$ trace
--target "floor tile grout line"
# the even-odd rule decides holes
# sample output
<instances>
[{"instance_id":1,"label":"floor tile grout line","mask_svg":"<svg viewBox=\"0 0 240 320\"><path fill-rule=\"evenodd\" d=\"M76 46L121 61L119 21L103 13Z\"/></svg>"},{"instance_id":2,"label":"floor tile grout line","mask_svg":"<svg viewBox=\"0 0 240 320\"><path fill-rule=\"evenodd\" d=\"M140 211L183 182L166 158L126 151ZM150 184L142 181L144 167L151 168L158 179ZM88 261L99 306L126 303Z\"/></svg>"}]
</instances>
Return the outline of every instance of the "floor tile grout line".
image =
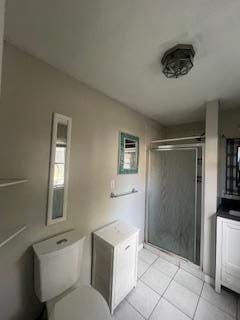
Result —
<instances>
[{"instance_id":1,"label":"floor tile grout line","mask_svg":"<svg viewBox=\"0 0 240 320\"><path fill-rule=\"evenodd\" d=\"M167 277L172 280L175 276L175 274L180 270L178 269L176 270L173 275L170 276L168 273L168 275L162 271L152 266L150 267L154 269L154 271L156 271L161 274L165 276L166 277ZM146 271L147 272L149 269Z\"/></svg>"},{"instance_id":2,"label":"floor tile grout line","mask_svg":"<svg viewBox=\"0 0 240 320\"><path fill-rule=\"evenodd\" d=\"M141 258L140 257L138 253L138 259L142 260L141 261L146 263L147 265L148 263L148 267L143 273L140 277L138 277L137 281L140 281L150 289L152 290L160 296L160 297L156 305L157 305L161 298L161 295L154 290L144 282L141 280L142 276L146 273L155 262L156 261L160 258L159 257L158 255L155 260L150 264L145 261ZM147 320L150 316L147 318L140 313L127 299L125 299L130 306L135 310L146 320Z\"/></svg>"},{"instance_id":3,"label":"floor tile grout line","mask_svg":"<svg viewBox=\"0 0 240 320\"><path fill-rule=\"evenodd\" d=\"M190 319L194 319L192 318L177 306L175 305L169 300L165 297L162 298L164 299L175 308Z\"/></svg>"},{"instance_id":4,"label":"floor tile grout line","mask_svg":"<svg viewBox=\"0 0 240 320\"><path fill-rule=\"evenodd\" d=\"M162 259L161 257L160 256L154 260L152 264L149 265L149 266L138 279L141 279L143 276L153 265L159 258ZM162 271L161 271L157 269L154 269L157 271L172 279L174 276L175 278L175 276L177 272L176 271L172 277L168 275ZM177 271L179 271L180 267L175 265L171 263L166 260L163 259L165 261L177 267ZM143 261L140 257L139 259L142 261ZM145 260L144 262L146 263Z\"/></svg>"},{"instance_id":5,"label":"floor tile grout line","mask_svg":"<svg viewBox=\"0 0 240 320\"><path fill-rule=\"evenodd\" d=\"M199 265L197 269L193 268L195 267L188 266L184 266L184 264L182 268L181 264L180 262L180 268L184 271L188 273L193 276L202 281L204 281L204 275L203 271L202 271L200 266ZM201 273L201 275L198 274Z\"/></svg>"},{"instance_id":6,"label":"floor tile grout line","mask_svg":"<svg viewBox=\"0 0 240 320\"><path fill-rule=\"evenodd\" d=\"M150 318L157 306L162 298L164 299L173 306L185 315L190 319L194 319L197 309L201 297L206 301L207 301L214 306L214 305L207 300L202 297L202 293L205 282L204 280L203 282L200 294L197 294L174 279L179 270L181 270L181 268L177 266L176 265L177 269L173 276L174 277L168 277L171 278L171 279L168 285L161 296L159 292L158 292L152 288L141 279L143 276L149 269L158 259L158 258L153 261L153 262L148 268L142 275L139 279L142 282L149 288L159 295L160 295L160 297L154 308L151 313L148 319ZM173 304L165 297L164 296L165 293L173 281L174 281L181 285L185 288L193 293L198 296L198 301L192 318L180 309L180 308ZM166 276L162 271L158 270L156 270L160 273L165 275ZM186 272L190 274L195 277L195 276L188 272L183 269ZM224 311L225 314L230 315L229 313L225 312ZM218 309L221 311L222 311L219 307ZM202 279L197 278L200 280Z\"/></svg>"},{"instance_id":7,"label":"floor tile grout line","mask_svg":"<svg viewBox=\"0 0 240 320\"><path fill-rule=\"evenodd\" d=\"M138 279L138 281L140 281L150 289L155 292L155 293L159 295L159 298L157 302L152 311L147 319L149 319L151 316L153 312L159 303L163 295L160 294L152 288L141 279L143 276L152 266L160 257L161 256L157 256L155 260L150 264L149 264L138 256L139 259L149 265L148 267ZM166 289L163 293L164 294L171 282L176 273L177 273L179 269L180 268L176 266L177 268L177 270L172 278L170 277L168 277L172 280L170 280L169 284ZM138 311L139 315L140 313L142 317L143 316L131 303L127 301L134 309ZM165 275L166 276L164 273L157 270L159 272ZM145 316L144 319L146 319Z\"/></svg>"},{"instance_id":8,"label":"floor tile grout line","mask_svg":"<svg viewBox=\"0 0 240 320\"><path fill-rule=\"evenodd\" d=\"M231 316L233 315L220 308L216 305L214 304L209 300L203 296L202 295L203 290L202 288L201 294L200 298L201 296L202 299L210 304L225 314L232 317L233 318L235 317ZM204 280L203 289L204 287L205 284L210 285L205 281ZM236 310L236 315L237 313L237 308ZM238 307L237 305L236 307Z\"/></svg>"},{"instance_id":9,"label":"floor tile grout line","mask_svg":"<svg viewBox=\"0 0 240 320\"><path fill-rule=\"evenodd\" d=\"M148 266L148 267L138 280L140 280L149 288L159 295L160 295L160 297L149 317L148 319L149 319L157 306L162 298L163 298L173 306L176 308L189 318L191 319L191 317L185 313L167 299L164 296L165 293L173 281L174 281L198 296L198 300L194 314L192 320L195 317L199 303L201 298L206 301L213 306L225 314L232 317L232 314L229 313L221 309L210 301L203 297L202 294L204 286L206 282L206 281L203 280L203 283L202 288L200 294L197 294L182 284L175 280L175 277L177 273L181 269L202 281L202 279L201 279L195 276L191 273L174 264L177 268L177 270L173 276L174 277L169 277L169 274L168 277L172 279L171 280L162 295L161 295L147 284L141 279L143 276L149 269L159 258L164 260L164 259L159 256ZM238 300L237 299L236 314L236 320L238 320L238 313L240 308L239 307ZM167 276L163 271L157 270L159 272ZM148 264L147 262L143 260L139 257L141 260ZM167 262L171 264L173 264L167 260L165 260Z\"/></svg>"},{"instance_id":10,"label":"floor tile grout line","mask_svg":"<svg viewBox=\"0 0 240 320\"><path fill-rule=\"evenodd\" d=\"M162 295L161 295L152 288L141 279L143 276L149 269L154 263L155 262L161 257L159 256L158 258L154 260L154 261L149 267L142 275L139 280L140 280L149 288L159 295L160 295L160 297L158 301L152 311L148 319L150 319L155 309L159 303L162 298L163 298L169 303L185 315L190 319L192 319L189 316L177 307L174 305L164 297L165 292L166 292L170 285L171 285L172 281L176 281L174 279L176 275L181 268L179 266L175 266L177 267L177 269L172 277L168 277L171 279L168 285L164 291ZM167 275L158 270L157 271L165 275L165 276ZM167 262L171 264L170 262L166 260Z\"/></svg>"},{"instance_id":11,"label":"floor tile grout line","mask_svg":"<svg viewBox=\"0 0 240 320\"><path fill-rule=\"evenodd\" d=\"M150 265L154 263L159 257L158 255L153 253L146 249L145 250L149 252L153 255L156 256L156 257L152 263L151 262ZM139 256L139 253L142 251L140 250L138 254L139 259L140 259L146 263L149 264L149 262L146 261ZM144 249L145 248L141 249L144 250Z\"/></svg>"},{"instance_id":12,"label":"floor tile grout line","mask_svg":"<svg viewBox=\"0 0 240 320\"><path fill-rule=\"evenodd\" d=\"M149 320L152 315L154 311L163 297L162 295L161 295L158 300L152 311L149 316L148 318Z\"/></svg>"},{"instance_id":13,"label":"floor tile grout line","mask_svg":"<svg viewBox=\"0 0 240 320\"><path fill-rule=\"evenodd\" d=\"M234 319L234 316L231 314L220 308L207 299L205 297L201 296L202 299L207 302L214 307L225 314L229 316L233 319Z\"/></svg>"},{"instance_id":14,"label":"floor tile grout line","mask_svg":"<svg viewBox=\"0 0 240 320\"><path fill-rule=\"evenodd\" d=\"M163 298L169 303L185 315L190 319L194 319L194 318L198 305L200 299L204 284L204 280L203 283L202 288L199 296L198 294L197 294L188 288L187 288L181 284L176 281L175 281L175 277L179 270L181 270L181 269L178 265L177 267L176 265L177 269L170 281L168 285L164 291L162 295L161 295L147 284L141 279L143 276L149 269L158 259L158 258L162 258L160 257L158 257L149 267L142 275L139 279L142 282L149 288L159 295L160 295L160 297L157 303L151 313L148 319L150 319L150 318L161 299L162 298ZM166 298L164 296L165 293L171 284L173 280L174 281L183 286L186 289L198 296L198 300L197 305L192 318L180 309L180 308L173 304ZM157 271L165 275L167 275L158 270ZM166 261L169 263L171 262ZM184 268L183 270L185 271ZM190 274L189 271L188 273Z\"/></svg>"},{"instance_id":15,"label":"floor tile grout line","mask_svg":"<svg viewBox=\"0 0 240 320\"><path fill-rule=\"evenodd\" d=\"M142 259L139 257L138 256L139 259L149 265L148 267L139 278L140 279L149 269L158 259L159 257L156 258L150 265Z\"/></svg>"},{"instance_id":16,"label":"floor tile grout line","mask_svg":"<svg viewBox=\"0 0 240 320\"><path fill-rule=\"evenodd\" d=\"M175 307L180 311L190 318L190 317L179 308L177 307L173 304L169 300L164 297L164 295L166 291L170 285L172 281L174 281L185 288L193 293L198 296L198 300L196 308L192 319L194 319L197 309L199 302L201 297L206 301L215 307L219 310L223 312L227 315L232 317L232 314L231 314L227 312L215 305L211 302L202 296L203 289L206 282L193 275L187 271L179 267L178 266L178 270L175 273L169 284L167 288L164 292L162 296L162 297ZM203 282L200 294L198 294L181 283L175 280L176 275L178 272L181 269L188 273L194 277L202 281ZM238 310L237 308L236 316L236 320L238 320ZM145 284L150 288L156 292L156 291L149 286L143 281L141 281ZM163 274L163 272L159 271L159 272ZM238 305L237 306L238 308Z\"/></svg>"},{"instance_id":17,"label":"floor tile grout line","mask_svg":"<svg viewBox=\"0 0 240 320\"><path fill-rule=\"evenodd\" d=\"M160 296L162 296L162 294L161 294L151 287L149 287L151 286L146 283L141 279L139 279L143 284L153 291L155 291L153 292Z\"/></svg>"},{"instance_id":18,"label":"floor tile grout line","mask_svg":"<svg viewBox=\"0 0 240 320\"><path fill-rule=\"evenodd\" d=\"M177 266L176 265L177 269L174 274L173 277L168 277L171 279L168 285L164 291L162 295L160 294L152 288L141 279L143 276L150 268L159 258L162 258L159 256L151 263L153 264L150 264L148 268L141 276L138 281L140 281L144 283L144 285L145 285L150 289L160 296L157 302L152 311L147 319L151 319L150 318L153 313L155 309L159 303L161 299L170 285L173 280L173 279L178 271L179 271L179 267ZM164 273L158 270L156 270L160 273L165 275L166 276ZM139 257L139 260L140 258L143 262L143 260Z\"/></svg>"},{"instance_id":19,"label":"floor tile grout line","mask_svg":"<svg viewBox=\"0 0 240 320\"><path fill-rule=\"evenodd\" d=\"M170 280L170 281L166 288L163 292L162 294L158 292L154 289L142 279L140 278L137 280L140 281L149 288L157 294L161 296L164 294L172 281L175 275L174 273L174 276L172 277L166 276L167 275L162 272L157 270L156 271L163 275L169 278ZM177 273L179 271L177 270L175 273Z\"/></svg>"},{"instance_id":20,"label":"floor tile grout line","mask_svg":"<svg viewBox=\"0 0 240 320\"><path fill-rule=\"evenodd\" d=\"M176 281L174 279L177 273L181 268L179 267L177 271L175 273L170 283L169 284L169 285L166 289L163 295L163 298L169 303L185 315L190 319L193 319L183 311L177 306L175 305L165 297L164 296L165 293L172 282L172 281Z\"/></svg>"},{"instance_id":21,"label":"floor tile grout line","mask_svg":"<svg viewBox=\"0 0 240 320\"><path fill-rule=\"evenodd\" d=\"M171 279L168 285L161 296L160 297L157 303L153 309L148 319L150 319L150 318L152 315L154 311L158 305L160 301L162 298L166 300L168 300L164 298L164 295L167 290L172 282L176 274L179 270L179 268L178 268L175 273L173 277Z\"/></svg>"},{"instance_id":22,"label":"floor tile grout line","mask_svg":"<svg viewBox=\"0 0 240 320\"><path fill-rule=\"evenodd\" d=\"M171 277L163 272L157 269L154 269L158 272L164 275L165 276L169 277L171 280L171 281L173 280L186 289L190 291L198 296L199 296L199 294L195 292L181 283L177 280L175 280L176 274L177 276L178 271L182 270L194 277L203 282L202 287L200 293L201 294L204 283L204 281L195 276L181 268L177 266L177 270L172 277ZM147 272L150 268L158 259L158 257L145 271L139 278L139 280L140 280L151 289L157 293L160 294L160 293L155 290L146 283L144 282L146 281L142 280L143 275ZM171 263L167 261L167 262L171 264ZM174 263L173 265L175 266ZM163 295L165 292L164 290L164 292ZM159 258L161 258L160 256Z\"/></svg>"},{"instance_id":23,"label":"floor tile grout line","mask_svg":"<svg viewBox=\"0 0 240 320\"><path fill-rule=\"evenodd\" d=\"M202 281L202 287L200 291L200 293L197 293L188 287L184 284L180 282L181 281L175 279L176 274L175 273L174 280L175 282L182 286L186 289L187 289L198 296L201 294L204 283L204 281L189 273L191 275L200 281ZM184 270L180 268L179 268L179 270Z\"/></svg>"},{"instance_id":24,"label":"floor tile grout line","mask_svg":"<svg viewBox=\"0 0 240 320\"><path fill-rule=\"evenodd\" d=\"M144 316L143 315L139 310L126 299L126 301L140 316L144 319L146 320L149 319Z\"/></svg>"},{"instance_id":25,"label":"floor tile grout line","mask_svg":"<svg viewBox=\"0 0 240 320\"><path fill-rule=\"evenodd\" d=\"M202 292L204 287L204 282L205 284L204 280L203 282L200 294L199 295L198 301L196 307L195 311L193 315L193 316L192 320L193 318L194 320L197 310L200 300L201 296L202 296Z\"/></svg>"},{"instance_id":26,"label":"floor tile grout line","mask_svg":"<svg viewBox=\"0 0 240 320\"><path fill-rule=\"evenodd\" d=\"M201 278L199 277L198 277L192 273L187 270L186 270L180 266L179 265L179 269L180 269L186 273L199 280L203 282L205 281Z\"/></svg>"}]
</instances>

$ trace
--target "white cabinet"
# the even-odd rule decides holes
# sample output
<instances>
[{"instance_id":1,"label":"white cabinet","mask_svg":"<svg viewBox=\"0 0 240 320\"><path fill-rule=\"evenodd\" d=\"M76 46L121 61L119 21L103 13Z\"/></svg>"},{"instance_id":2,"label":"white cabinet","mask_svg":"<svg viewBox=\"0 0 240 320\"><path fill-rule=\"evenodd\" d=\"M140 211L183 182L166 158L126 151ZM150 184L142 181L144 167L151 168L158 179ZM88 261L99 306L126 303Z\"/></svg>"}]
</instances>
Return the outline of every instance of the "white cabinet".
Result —
<instances>
[{"instance_id":1,"label":"white cabinet","mask_svg":"<svg viewBox=\"0 0 240 320\"><path fill-rule=\"evenodd\" d=\"M240 294L240 221L232 220L220 217L217 217L217 237L216 260L216 270L215 283L216 291L219 292L221 291L221 285L222 285Z\"/></svg>"},{"instance_id":2,"label":"white cabinet","mask_svg":"<svg viewBox=\"0 0 240 320\"><path fill-rule=\"evenodd\" d=\"M139 229L128 225L121 221L117 221L93 233L93 255L92 278L92 286L100 292L108 303L111 312L112 314L116 307L136 285L137 279L137 263L138 245Z\"/></svg>"}]
</instances>

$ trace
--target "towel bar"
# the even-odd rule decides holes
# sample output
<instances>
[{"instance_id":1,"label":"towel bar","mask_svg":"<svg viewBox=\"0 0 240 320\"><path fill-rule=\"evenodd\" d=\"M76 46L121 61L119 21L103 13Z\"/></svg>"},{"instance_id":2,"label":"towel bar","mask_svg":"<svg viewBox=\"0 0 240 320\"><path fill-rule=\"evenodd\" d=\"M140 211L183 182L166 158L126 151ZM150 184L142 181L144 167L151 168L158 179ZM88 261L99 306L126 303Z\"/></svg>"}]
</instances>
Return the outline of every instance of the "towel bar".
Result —
<instances>
[{"instance_id":1,"label":"towel bar","mask_svg":"<svg viewBox=\"0 0 240 320\"><path fill-rule=\"evenodd\" d=\"M115 194L112 192L111 191L110 197L112 198L116 198L132 194L139 192L134 188L130 191L125 193Z\"/></svg>"}]
</instances>

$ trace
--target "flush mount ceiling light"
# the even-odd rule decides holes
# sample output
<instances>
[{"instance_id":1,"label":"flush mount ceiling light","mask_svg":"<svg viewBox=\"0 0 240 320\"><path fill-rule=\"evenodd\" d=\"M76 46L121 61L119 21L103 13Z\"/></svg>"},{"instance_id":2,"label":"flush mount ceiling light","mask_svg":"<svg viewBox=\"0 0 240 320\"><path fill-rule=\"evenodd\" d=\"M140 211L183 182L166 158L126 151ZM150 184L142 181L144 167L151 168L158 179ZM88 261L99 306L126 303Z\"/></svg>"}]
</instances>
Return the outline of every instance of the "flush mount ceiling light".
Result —
<instances>
[{"instance_id":1,"label":"flush mount ceiling light","mask_svg":"<svg viewBox=\"0 0 240 320\"><path fill-rule=\"evenodd\" d=\"M163 66L163 72L167 78L178 78L182 76L187 74L191 69L193 66L193 59L195 55L195 53L194 49L192 45L179 44L166 51L162 58L161 62Z\"/></svg>"}]
</instances>

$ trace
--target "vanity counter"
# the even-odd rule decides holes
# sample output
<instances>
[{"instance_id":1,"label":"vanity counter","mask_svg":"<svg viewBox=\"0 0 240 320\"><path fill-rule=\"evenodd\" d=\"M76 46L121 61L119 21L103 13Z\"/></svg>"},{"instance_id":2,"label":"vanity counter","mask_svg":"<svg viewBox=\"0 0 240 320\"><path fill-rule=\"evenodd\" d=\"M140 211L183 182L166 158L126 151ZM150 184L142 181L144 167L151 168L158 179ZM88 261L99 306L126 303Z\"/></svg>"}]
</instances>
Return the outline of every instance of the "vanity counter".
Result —
<instances>
[{"instance_id":1,"label":"vanity counter","mask_svg":"<svg viewBox=\"0 0 240 320\"><path fill-rule=\"evenodd\" d=\"M238 216L232 215L234 214L229 214L229 210L223 209L224 208L219 208L217 212L217 217L220 217L236 221L240 221L240 217Z\"/></svg>"},{"instance_id":2,"label":"vanity counter","mask_svg":"<svg viewBox=\"0 0 240 320\"><path fill-rule=\"evenodd\" d=\"M217 217L220 217L236 221L240 221L240 216L238 215L234 215L234 211L240 212L240 201L231 199L222 198L221 200L221 204L219 205L217 213ZM228 212L233 211L230 213Z\"/></svg>"}]
</instances>

